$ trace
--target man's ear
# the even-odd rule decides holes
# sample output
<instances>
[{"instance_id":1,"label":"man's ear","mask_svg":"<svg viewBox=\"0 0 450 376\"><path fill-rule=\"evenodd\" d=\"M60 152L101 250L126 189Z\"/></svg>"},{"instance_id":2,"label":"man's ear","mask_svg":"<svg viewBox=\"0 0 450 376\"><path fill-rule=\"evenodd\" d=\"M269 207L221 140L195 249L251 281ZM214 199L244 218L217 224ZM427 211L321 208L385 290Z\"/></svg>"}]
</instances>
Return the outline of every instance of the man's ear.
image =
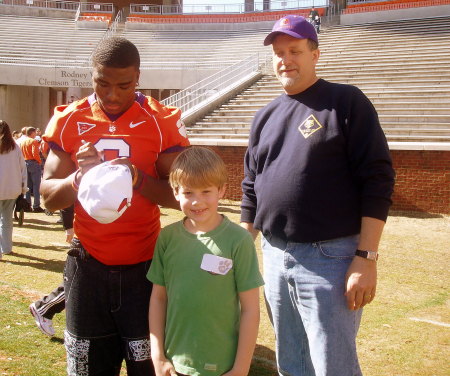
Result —
<instances>
[{"instance_id":1,"label":"man's ear","mask_svg":"<svg viewBox=\"0 0 450 376\"><path fill-rule=\"evenodd\" d=\"M176 188L173 189L173 194L176 200L179 201L180 201L179 192L180 191Z\"/></svg>"}]
</instances>

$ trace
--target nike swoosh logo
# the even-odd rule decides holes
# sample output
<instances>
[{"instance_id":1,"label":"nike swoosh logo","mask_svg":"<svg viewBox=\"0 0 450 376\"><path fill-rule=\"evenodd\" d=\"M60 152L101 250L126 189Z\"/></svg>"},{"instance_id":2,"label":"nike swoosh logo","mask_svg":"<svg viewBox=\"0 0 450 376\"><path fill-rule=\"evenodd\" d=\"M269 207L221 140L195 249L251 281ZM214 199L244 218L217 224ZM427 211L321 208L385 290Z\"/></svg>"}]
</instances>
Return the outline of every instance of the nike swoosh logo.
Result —
<instances>
[{"instance_id":1,"label":"nike swoosh logo","mask_svg":"<svg viewBox=\"0 0 450 376\"><path fill-rule=\"evenodd\" d=\"M129 127L132 128L133 128L143 123L145 123L145 121L143 121L136 123L130 122Z\"/></svg>"}]
</instances>

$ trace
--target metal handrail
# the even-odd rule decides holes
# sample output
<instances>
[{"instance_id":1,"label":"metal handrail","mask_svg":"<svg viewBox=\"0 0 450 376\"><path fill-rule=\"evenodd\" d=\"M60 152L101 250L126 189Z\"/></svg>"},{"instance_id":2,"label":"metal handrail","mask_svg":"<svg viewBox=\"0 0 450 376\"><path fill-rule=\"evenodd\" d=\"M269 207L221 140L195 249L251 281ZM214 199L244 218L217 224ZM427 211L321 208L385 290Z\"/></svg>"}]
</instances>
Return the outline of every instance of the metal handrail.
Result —
<instances>
[{"instance_id":1,"label":"metal handrail","mask_svg":"<svg viewBox=\"0 0 450 376\"><path fill-rule=\"evenodd\" d=\"M106 32L104 37L102 39L113 36L116 34L118 27L119 24L121 23L123 15L123 10L120 10L116 15L115 19L114 20L111 24Z\"/></svg>"},{"instance_id":2,"label":"metal handrail","mask_svg":"<svg viewBox=\"0 0 450 376\"><path fill-rule=\"evenodd\" d=\"M329 7L330 0L273 0L271 1L256 1L251 4L244 4L240 3L232 4L216 4L212 5L207 3L191 5L165 5L143 4L130 4L130 14L151 14L155 15L194 14L218 14L245 13L264 12L289 10L316 7Z\"/></svg>"},{"instance_id":3,"label":"metal handrail","mask_svg":"<svg viewBox=\"0 0 450 376\"><path fill-rule=\"evenodd\" d=\"M81 10L82 12L103 13L107 13L112 14L114 11L114 5L111 3L92 3L82 2L81 5Z\"/></svg>"},{"instance_id":4,"label":"metal handrail","mask_svg":"<svg viewBox=\"0 0 450 376\"><path fill-rule=\"evenodd\" d=\"M75 17L75 21L78 21L79 17L81 13L81 2L80 5L78 7Z\"/></svg>"},{"instance_id":5,"label":"metal handrail","mask_svg":"<svg viewBox=\"0 0 450 376\"><path fill-rule=\"evenodd\" d=\"M163 104L180 108L184 116L198 108L210 102L233 89L252 75L260 71L262 65L266 64L265 58L261 59L260 54L255 54L222 70L206 78L171 96L162 101Z\"/></svg>"},{"instance_id":6,"label":"metal handrail","mask_svg":"<svg viewBox=\"0 0 450 376\"><path fill-rule=\"evenodd\" d=\"M364 3L381 2L387 2L392 0L347 0L347 5L354 4Z\"/></svg>"},{"instance_id":7,"label":"metal handrail","mask_svg":"<svg viewBox=\"0 0 450 376\"><path fill-rule=\"evenodd\" d=\"M32 7L42 8L53 9L64 11L77 11L80 5L80 2L71 1L49 0L4 0L0 2L0 6L3 5L15 6Z\"/></svg>"}]
</instances>

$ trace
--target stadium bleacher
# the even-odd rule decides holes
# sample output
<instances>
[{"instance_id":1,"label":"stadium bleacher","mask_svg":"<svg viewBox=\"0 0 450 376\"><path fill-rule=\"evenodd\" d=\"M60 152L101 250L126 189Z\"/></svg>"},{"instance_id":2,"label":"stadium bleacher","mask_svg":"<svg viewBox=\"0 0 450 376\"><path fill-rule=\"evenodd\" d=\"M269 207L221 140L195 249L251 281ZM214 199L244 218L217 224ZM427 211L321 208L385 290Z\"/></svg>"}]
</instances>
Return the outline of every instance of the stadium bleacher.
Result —
<instances>
[{"instance_id":1,"label":"stadium bleacher","mask_svg":"<svg viewBox=\"0 0 450 376\"><path fill-rule=\"evenodd\" d=\"M261 41L268 29L261 30L210 30L206 32L201 30L191 30L187 31L173 30L156 31L146 30L125 30L123 36L135 43L141 53L141 61L144 67L151 64L155 65L186 66L187 64L221 66L231 65L257 52L266 53L267 49L262 46Z\"/></svg>"},{"instance_id":2,"label":"stadium bleacher","mask_svg":"<svg viewBox=\"0 0 450 376\"><path fill-rule=\"evenodd\" d=\"M53 65L70 61L81 66L87 62L92 51L105 33L105 30L97 29L81 29L77 27L74 19L45 17L35 17L0 14L0 58L8 59L17 63L28 65Z\"/></svg>"},{"instance_id":3,"label":"stadium bleacher","mask_svg":"<svg viewBox=\"0 0 450 376\"><path fill-rule=\"evenodd\" d=\"M322 53L318 66L319 76L331 81L353 84L361 88L373 102L379 114L380 120L389 141L418 142L450 142L450 73L448 69L450 62L450 17L407 21L386 22L367 25L345 26L336 26L319 35ZM246 144L252 118L256 110L269 102L282 92L279 84L273 75L266 75L251 87L188 128L192 142L205 144L205 139L217 145ZM439 60L435 55L438 50Z\"/></svg>"}]
</instances>

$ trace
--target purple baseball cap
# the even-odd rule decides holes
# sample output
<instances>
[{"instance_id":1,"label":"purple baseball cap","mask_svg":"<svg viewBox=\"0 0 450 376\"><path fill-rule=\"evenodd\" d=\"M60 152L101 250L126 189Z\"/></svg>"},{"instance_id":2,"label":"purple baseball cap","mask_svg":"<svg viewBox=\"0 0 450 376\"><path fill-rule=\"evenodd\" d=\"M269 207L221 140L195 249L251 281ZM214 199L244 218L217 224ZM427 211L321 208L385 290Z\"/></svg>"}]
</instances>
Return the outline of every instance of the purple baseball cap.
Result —
<instances>
[{"instance_id":1,"label":"purple baseball cap","mask_svg":"<svg viewBox=\"0 0 450 376\"><path fill-rule=\"evenodd\" d=\"M266 46L272 44L275 37L281 33L289 35L295 38L302 39L310 39L318 43L318 37L314 27L307 19L302 16L296 15L287 15L277 21L273 27L272 32L265 37L264 44Z\"/></svg>"}]
</instances>

